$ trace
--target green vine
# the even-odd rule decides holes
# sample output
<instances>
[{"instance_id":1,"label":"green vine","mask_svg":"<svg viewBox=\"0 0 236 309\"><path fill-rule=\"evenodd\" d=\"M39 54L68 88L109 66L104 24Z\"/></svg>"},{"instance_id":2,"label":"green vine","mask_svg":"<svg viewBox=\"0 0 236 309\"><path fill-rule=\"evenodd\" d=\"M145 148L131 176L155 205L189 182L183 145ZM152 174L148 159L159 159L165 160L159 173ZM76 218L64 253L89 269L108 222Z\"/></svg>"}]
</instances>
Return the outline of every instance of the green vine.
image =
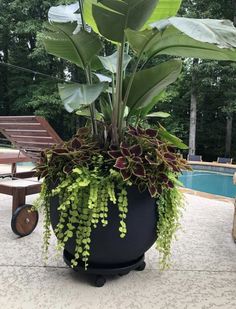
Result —
<instances>
[{"instance_id":1,"label":"green vine","mask_svg":"<svg viewBox=\"0 0 236 309\"><path fill-rule=\"evenodd\" d=\"M156 243L157 250L159 251L160 257L160 265L162 269L167 269L170 265L171 249L171 245L173 237L178 228L180 227L179 220L184 203L183 202L183 194L179 191L178 187L175 187L171 189L165 189L160 196L159 200L157 200L157 205L158 213L159 217L157 227L157 233L158 237Z\"/></svg>"},{"instance_id":2,"label":"green vine","mask_svg":"<svg viewBox=\"0 0 236 309\"><path fill-rule=\"evenodd\" d=\"M44 217L44 252L46 257L49 248L51 235L50 220L50 199L55 197L59 198L60 206L57 208L60 214L59 221L55 230L57 238L57 250L63 250L70 238L75 237L76 241L74 258L71 262L71 267L76 267L79 261L83 261L85 269L87 269L90 255L91 233L100 223L104 228L108 223L108 215L109 210L108 205L109 201L117 205L119 211L120 225L119 230L121 239L126 237L127 231L126 221L128 209L127 187L131 182L125 182L120 178L120 174L113 170L105 177L101 175L101 171L97 168L92 171L86 168L76 168L51 191L44 181L41 193L41 200L43 201ZM179 226L178 220L180 216L183 203L182 195L177 187L163 190L162 194L156 198L157 206L157 210L159 218L157 228L157 248L160 253L160 264L162 269L169 267L170 262L171 244L174 234ZM34 208L39 208L38 201Z\"/></svg>"},{"instance_id":3,"label":"green vine","mask_svg":"<svg viewBox=\"0 0 236 309\"><path fill-rule=\"evenodd\" d=\"M105 178L97 166L92 171L85 167L81 168L73 168L72 174L67 175L65 179L61 179L60 183L51 191L49 191L45 181L40 195L43 202L44 214L44 253L47 254L51 236L50 221L50 208L49 199L58 197L60 206L58 208L60 216L55 231L57 238L57 250L62 250L66 245L70 238L75 237L76 242L74 259L70 262L72 267L76 267L81 259L84 263L85 269L87 269L90 252L91 234L92 230L97 228L100 223L104 228L108 223L108 203L111 202L118 205L120 220L120 235L123 239L127 232L125 220L127 215L128 209L127 191L126 188L131 183L124 184L122 179L119 173L113 170ZM118 191L117 196L116 194L116 188ZM37 204L35 208L39 207Z\"/></svg>"}]
</instances>

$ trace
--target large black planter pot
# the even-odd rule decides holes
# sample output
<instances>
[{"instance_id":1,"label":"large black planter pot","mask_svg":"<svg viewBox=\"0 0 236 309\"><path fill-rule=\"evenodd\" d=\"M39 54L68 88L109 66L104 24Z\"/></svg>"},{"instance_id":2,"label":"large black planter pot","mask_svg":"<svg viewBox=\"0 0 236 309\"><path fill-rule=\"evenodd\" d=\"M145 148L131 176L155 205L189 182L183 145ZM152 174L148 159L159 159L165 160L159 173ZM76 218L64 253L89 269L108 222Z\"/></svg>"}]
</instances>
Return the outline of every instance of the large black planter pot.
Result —
<instances>
[{"instance_id":1,"label":"large black planter pot","mask_svg":"<svg viewBox=\"0 0 236 309\"><path fill-rule=\"evenodd\" d=\"M157 208L156 201L150 195L148 191L141 193L135 186L128 188L128 212L126 221L127 227L127 234L124 239L120 239L119 224L120 219L117 205L109 203L108 224L106 227L99 226L93 230L91 237L91 254L89 258L89 266L86 272L98 275L95 282L96 286L102 286L105 282L105 278L101 275L116 274L123 275L134 269L141 270L145 269L144 255L147 250L153 245L156 240L157 234ZM54 230L59 220L58 205L58 199L54 197L51 201L51 222ZM73 257L75 245L75 239L71 238L67 244L64 251L64 260L70 267L70 262ZM83 263L74 270L80 270L84 271Z\"/></svg>"}]
</instances>

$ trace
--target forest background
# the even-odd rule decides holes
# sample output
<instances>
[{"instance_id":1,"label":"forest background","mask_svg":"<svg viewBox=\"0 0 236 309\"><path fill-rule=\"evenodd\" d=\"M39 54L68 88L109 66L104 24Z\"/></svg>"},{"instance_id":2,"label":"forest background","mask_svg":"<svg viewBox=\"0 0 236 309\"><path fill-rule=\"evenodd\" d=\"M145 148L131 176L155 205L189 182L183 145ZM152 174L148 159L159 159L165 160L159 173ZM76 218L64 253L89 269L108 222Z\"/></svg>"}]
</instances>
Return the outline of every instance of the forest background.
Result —
<instances>
[{"instance_id":1,"label":"forest background","mask_svg":"<svg viewBox=\"0 0 236 309\"><path fill-rule=\"evenodd\" d=\"M59 80L70 78L74 81L84 82L79 69L62 60L58 59L47 54L41 42L41 31L44 23L47 19L47 14L50 7L55 5L72 3L75 1L41 0L0 0L0 115L40 115L46 117L50 123L64 140L70 138L78 126L83 125L85 120L81 117L77 117L66 112L58 95L57 86ZM236 64L224 61L211 61L195 59L185 59L182 74L176 83L169 88L155 107L156 111L168 112L171 116L160 121L166 128L184 140L189 146L189 153L201 154L206 161L216 160L218 156L233 157L236 161L236 128L235 124L236 110ZM182 16L199 18L229 19L236 22L236 0L183 0L181 9L179 13ZM108 45L106 51L108 55L113 52L112 47ZM20 66L31 71L19 69ZM153 124L158 120L152 120ZM41 75L36 72L46 74Z\"/></svg>"}]
</instances>

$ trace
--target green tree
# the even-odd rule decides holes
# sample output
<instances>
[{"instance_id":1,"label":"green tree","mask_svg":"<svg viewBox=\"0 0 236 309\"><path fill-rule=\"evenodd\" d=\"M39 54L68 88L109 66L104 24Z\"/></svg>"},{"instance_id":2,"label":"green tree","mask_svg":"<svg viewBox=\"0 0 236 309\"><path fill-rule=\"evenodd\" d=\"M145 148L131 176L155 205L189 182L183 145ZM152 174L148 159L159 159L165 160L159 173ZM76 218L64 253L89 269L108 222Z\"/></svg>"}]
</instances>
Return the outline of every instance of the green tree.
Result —
<instances>
[{"instance_id":1,"label":"green tree","mask_svg":"<svg viewBox=\"0 0 236 309\"><path fill-rule=\"evenodd\" d=\"M236 139L233 123L233 115L235 112L235 65L229 62L200 60L193 60L189 59L185 64L184 72L180 81L176 84L175 91L171 91L175 94L171 102L167 102L166 111L171 106L175 106L176 102L182 107L182 115L176 112L180 107L175 107L174 118L166 120L170 126L170 121L182 123L183 133L183 138L187 143L186 128L190 133L189 140L190 148L190 152L194 153L196 148L197 152L203 154L206 159L214 159L218 155L224 156L235 155L231 150L231 139ZM202 18L214 18L234 20L235 9L234 11L235 1L230 0L226 1L196 1L184 0L181 13L189 17ZM186 114L191 120L189 125L187 125ZM184 100L191 102L191 107L189 108ZM166 105L162 104L162 110ZM197 141L196 136L195 131L197 134Z\"/></svg>"},{"instance_id":2,"label":"green tree","mask_svg":"<svg viewBox=\"0 0 236 309\"><path fill-rule=\"evenodd\" d=\"M70 136L75 127L75 121L68 121L68 117L65 113L58 94L57 86L58 80L46 76L42 76L28 72L22 71L14 67L3 65L1 63L10 64L46 74L64 80L65 76L64 68L66 67L64 62L55 58L48 56L40 40L40 33L47 18L49 8L53 5L57 5L64 1L59 1L53 0L49 1L37 0L0 0L0 83L0 114L3 115L39 114L45 116L52 124L62 137L66 138ZM68 73L74 69L69 67Z\"/></svg>"}]
</instances>

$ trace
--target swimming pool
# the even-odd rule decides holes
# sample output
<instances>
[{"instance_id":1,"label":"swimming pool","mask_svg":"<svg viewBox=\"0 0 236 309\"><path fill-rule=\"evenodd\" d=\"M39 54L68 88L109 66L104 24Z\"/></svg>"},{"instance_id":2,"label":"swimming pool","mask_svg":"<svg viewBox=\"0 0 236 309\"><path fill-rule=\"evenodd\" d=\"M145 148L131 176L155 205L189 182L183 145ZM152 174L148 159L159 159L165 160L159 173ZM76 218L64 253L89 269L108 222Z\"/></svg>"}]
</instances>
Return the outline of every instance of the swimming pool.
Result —
<instances>
[{"instance_id":1,"label":"swimming pool","mask_svg":"<svg viewBox=\"0 0 236 309\"><path fill-rule=\"evenodd\" d=\"M233 198L236 197L236 185L233 184L233 175L229 174L225 174L214 172L196 171L193 171L189 172L183 172L183 175L180 176L180 181L183 183L184 187L198 191L207 192L207 193L219 195Z\"/></svg>"}]
</instances>

